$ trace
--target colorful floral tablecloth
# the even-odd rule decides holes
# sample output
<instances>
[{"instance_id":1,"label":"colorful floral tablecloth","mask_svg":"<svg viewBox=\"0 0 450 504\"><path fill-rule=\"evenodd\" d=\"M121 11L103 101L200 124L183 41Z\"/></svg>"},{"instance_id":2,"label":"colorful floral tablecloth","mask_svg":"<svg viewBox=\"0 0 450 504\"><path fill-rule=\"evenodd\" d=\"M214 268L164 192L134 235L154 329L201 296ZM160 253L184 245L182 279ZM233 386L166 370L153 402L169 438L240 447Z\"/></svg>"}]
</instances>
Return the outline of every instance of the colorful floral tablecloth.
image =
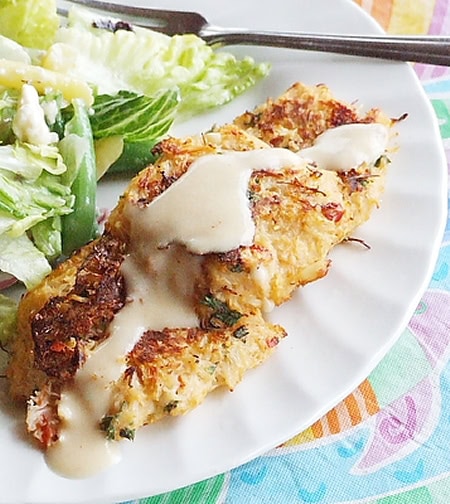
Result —
<instances>
[{"instance_id":1,"label":"colorful floral tablecloth","mask_svg":"<svg viewBox=\"0 0 450 504\"><path fill-rule=\"evenodd\" d=\"M450 224L447 224L439 258L431 281L407 327L394 347L367 379L352 394L315 424L288 442L251 462L211 479L167 494L140 499L132 504L312 504L362 503L371 504L450 504ZM450 34L450 0L356 0L358 4L375 18L386 31L393 33L415 33ZM450 68L415 65L415 69L432 103L438 118L445 149L450 164Z\"/></svg>"}]
</instances>

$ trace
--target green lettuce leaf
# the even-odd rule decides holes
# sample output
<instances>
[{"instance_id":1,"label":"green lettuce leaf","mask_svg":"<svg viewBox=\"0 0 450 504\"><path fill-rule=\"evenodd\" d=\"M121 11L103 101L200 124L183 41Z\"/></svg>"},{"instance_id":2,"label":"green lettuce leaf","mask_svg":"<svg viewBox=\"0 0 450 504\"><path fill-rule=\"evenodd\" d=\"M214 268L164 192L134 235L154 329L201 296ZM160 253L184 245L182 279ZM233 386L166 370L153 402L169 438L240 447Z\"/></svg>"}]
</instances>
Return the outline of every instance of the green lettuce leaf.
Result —
<instances>
[{"instance_id":1,"label":"green lettuce leaf","mask_svg":"<svg viewBox=\"0 0 450 504\"><path fill-rule=\"evenodd\" d=\"M116 161L111 165L108 171L110 173L128 173L129 175L133 175L147 166L151 163L154 163L157 157L152 150L155 144L153 141L148 142L144 141L140 142L129 142L127 141L123 143L123 151Z\"/></svg>"},{"instance_id":2,"label":"green lettuce leaf","mask_svg":"<svg viewBox=\"0 0 450 504\"><path fill-rule=\"evenodd\" d=\"M13 337L16 331L17 323L17 302L10 298L4 295L0 294L0 344L4 345Z\"/></svg>"},{"instance_id":3,"label":"green lettuce leaf","mask_svg":"<svg viewBox=\"0 0 450 504\"><path fill-rule=\"evenodd\" d=\"M90 118L94 138L101 138L119 135L125 140L131 142L151 141L155 143L167 133L173 123L180 99L178 91L173 89L158 93L154 98L123 90L114 96L106 95L97 96L93 105L93 113Z\"/></svg>"},{"instance_id":4,"label":"green lettuce leaf","mask_svg":"<svg viewBox=\"0 0 450 504\"><path fill-rule=\"evenodd\" d=\"M112 32L104 28L92 28L92 21L98 21L98 16L84 9L71 8L68 26L60 28L57 34L56 43L51 46L42 61L44 67L61 72L66 72L73 76L87 81L97 89L99 94L114 94L123 89L151 96L162 90L179 88L181 92L181 111L186 115L193 115L206 109L224 104L246 90L269 73L269 65L265 63L257 63L251 58L239 59L230 53L215 50L198 37L191 34L170 37L150 30L134 27L133 31L119 30Z\"/></svg>"},{"instance_id":5,"label":"green lettuce leaf","mask_svg":"<svg viewBox=\"0 0 450 504\"><path fill-rule=\"evenodd\" d=\"M39 251L26 234L14 237L6 233L0 234L0 271L10 274L22 282L29 289L37 285L51 270L49 263L43 253Z\"/></svg>"},{"instance_id":6,"label":"green lettuce leaf","mask_svg":"<svg viewBox=\"0 0 450 504\"><path fill-rule=\"evenodd\" d=\"M189 82L180 84L180 91L183 98L180 109L180 114L188 115L194 111L201 111L215 106L227 103L253 86L260 80L267 75L269 69L267 65L256 65L253 59L248 56L238 61L232 54L225 52L217 52L200 73Z\"/></svg>"},{"instance_id":7,"label":"green lettuce leaf","mask_svg":"<svg viewBox=\"0 0 450 504\"><path fill-rule=\"evenodd\" d=\"M47 219L38 223L31 228L29 233L35 246L50 260L53 260L59 257L62 253L61 219L60 215Z\"/></svg>"},{"instance_id":8,"label":"green lettuce leaf","mask_svg":"<svg viewBox=\"0 0 450 504\"><path fill-rule=\"evenodd\" d=\"M30 181L34 181L38 179L43 171L56 175L60 175L66 171L66 167L57 147L52 145L42 145L22 144L16 143L7 145L0 146L0 170L14 174L18 177Z\"/></svg>"},{"instance_id":9,"label":"green lettuce leaf","mask_svg":"<svg viewBox=\"0 0 450 504\"><path fill-rule=\"evenodd\" d=\"M15 136L12 129L12 123L16 111L18 99L20 94L19 90L9 89L4 89L0 91L0 144L4 144L13 143L15 139Z\"/></svg>"},{"instance_id":10,"label":"green lettuce leaf","mask_svg":"<svg viewBox=\"0 0 450 504\"><path fill-rule=\"evenodd\" d=\"M0 232L8 231L12 236L19 236L38 223L55 216L67 214L71 212L73 204L73 198L68 187L60 182L57 176L44 172L35 180L28 180L19 178L13 173L0 169L0 223Z\"/></svg>"},{"instance_id":11,"label":"green lettuce leaf","mask_svg":"<svg viewBox=\"0 0 450 504\"><path fill-rule=\"evenodd\" d=\"M0 3L0 33L5 36L27 47L39 49L46 49L52 42L60 23L57 13L56 4L56 0L2 0Z\"/></svg>"}]
</instances>

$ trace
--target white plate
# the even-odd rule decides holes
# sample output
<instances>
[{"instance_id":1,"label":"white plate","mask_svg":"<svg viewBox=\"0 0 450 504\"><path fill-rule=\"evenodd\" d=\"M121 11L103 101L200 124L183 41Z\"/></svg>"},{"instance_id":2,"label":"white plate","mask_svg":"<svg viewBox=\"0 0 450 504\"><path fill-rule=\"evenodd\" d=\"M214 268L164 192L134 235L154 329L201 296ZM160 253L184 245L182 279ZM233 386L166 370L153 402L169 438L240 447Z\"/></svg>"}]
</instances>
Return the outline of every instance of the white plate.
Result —
<instances>
[{"instance_id":1,"label":"white plate","mask_svg":"<svg viewBox=\"0 0 450 504\"><path fill-rule=\"evenodd\" d=\"M212 394L200 408L181 419L171 419L141 430L134 443L124 443L124 456L120 464L91 479L75 481L58 477L47 468L42 455L23 435L22 417L10 408L4 390L0 389L0 503L27 503L112 502L165 492L226 471L251 459L293 436L312 423L354 389L369 373L395 341L407 322L427 285L438 251L446 214L446 165L434 114L410 65L347 57L258 48L234 48L237 54L250 54L273 63L272 75L252 91L221 110L190 122L173 133L191 133L228 120L270 97L276 97L295 81L301 80L308 84L327 83L338 98L351 101L358 100L365 109L378 105L394 118L408 112L408 119L399 125L400 149L392 164L382 207L357 234L372 246L370 251L354 245L341 246L332 253L333 267L327 277L299 291L291 302L276 311L272 317L287 328L289 334L270 361L250 373L233 393L219 392ZM216 25L267 29L355 32L376 32L380 29L350 0L275 0L221 1L189 0L189 9L201 11ZM184 0L151 2L154 6L183 8ZM105 201L113 202L117 195L111 185L101 192Z\"/></svg>"}]
</instances>

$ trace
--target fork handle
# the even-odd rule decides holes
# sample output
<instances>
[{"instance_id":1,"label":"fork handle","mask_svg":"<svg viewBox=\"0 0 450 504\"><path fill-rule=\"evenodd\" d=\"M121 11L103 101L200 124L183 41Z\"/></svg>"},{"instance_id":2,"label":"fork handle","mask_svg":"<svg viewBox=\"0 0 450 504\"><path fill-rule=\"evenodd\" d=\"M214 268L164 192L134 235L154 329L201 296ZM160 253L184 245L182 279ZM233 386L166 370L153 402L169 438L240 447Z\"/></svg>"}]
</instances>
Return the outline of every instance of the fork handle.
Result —
<instances>
[{"instance_id":1,"label":"fork handle","mask_svg":"<svg viewBox=\"0 0 450 504\"><path fill-rule=\"evenodd\" d=\"M328 35L316 33L304 33L232 30L224 29L210 26L199 35L211 45L223 46L228 45L254 45L289 48L379 58L391 60L412 62L446 66L450 66L450 37L428 36L400 36L376 35L372 36L360 35Z\"/></svg>"}]
</instances>

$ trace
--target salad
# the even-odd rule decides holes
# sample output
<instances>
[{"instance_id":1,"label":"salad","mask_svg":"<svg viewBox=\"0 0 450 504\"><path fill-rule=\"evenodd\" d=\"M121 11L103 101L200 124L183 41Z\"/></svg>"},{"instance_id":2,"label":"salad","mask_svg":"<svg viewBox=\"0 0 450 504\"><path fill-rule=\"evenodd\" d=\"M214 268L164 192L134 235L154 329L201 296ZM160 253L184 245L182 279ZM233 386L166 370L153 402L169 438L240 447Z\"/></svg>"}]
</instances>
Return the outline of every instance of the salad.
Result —
<instances>
[{"instance_id":1,"label":"salad","mask_svg":"<svg viewBox=\"0 0 450 504\"><path fill-rule=\"evenodd\" d=\"M181 121L205 110L225 104L252 86L269 73L269 66L249 58L238 59L230 53L215 51L195 35L182 35L171 37L110 18L104 19L84 8L72 7L67 20L58 18L56 0L7 0L0 4L0 291L16 280L31 289L48 273L59 258L66 256L97 236L96 186L101 177L113 171L135 173L153 160L152 147L169 132L174 121ZM4 343L11 331L17 305L0 293L0 343Z\"/></svg>"}]
</instances>

